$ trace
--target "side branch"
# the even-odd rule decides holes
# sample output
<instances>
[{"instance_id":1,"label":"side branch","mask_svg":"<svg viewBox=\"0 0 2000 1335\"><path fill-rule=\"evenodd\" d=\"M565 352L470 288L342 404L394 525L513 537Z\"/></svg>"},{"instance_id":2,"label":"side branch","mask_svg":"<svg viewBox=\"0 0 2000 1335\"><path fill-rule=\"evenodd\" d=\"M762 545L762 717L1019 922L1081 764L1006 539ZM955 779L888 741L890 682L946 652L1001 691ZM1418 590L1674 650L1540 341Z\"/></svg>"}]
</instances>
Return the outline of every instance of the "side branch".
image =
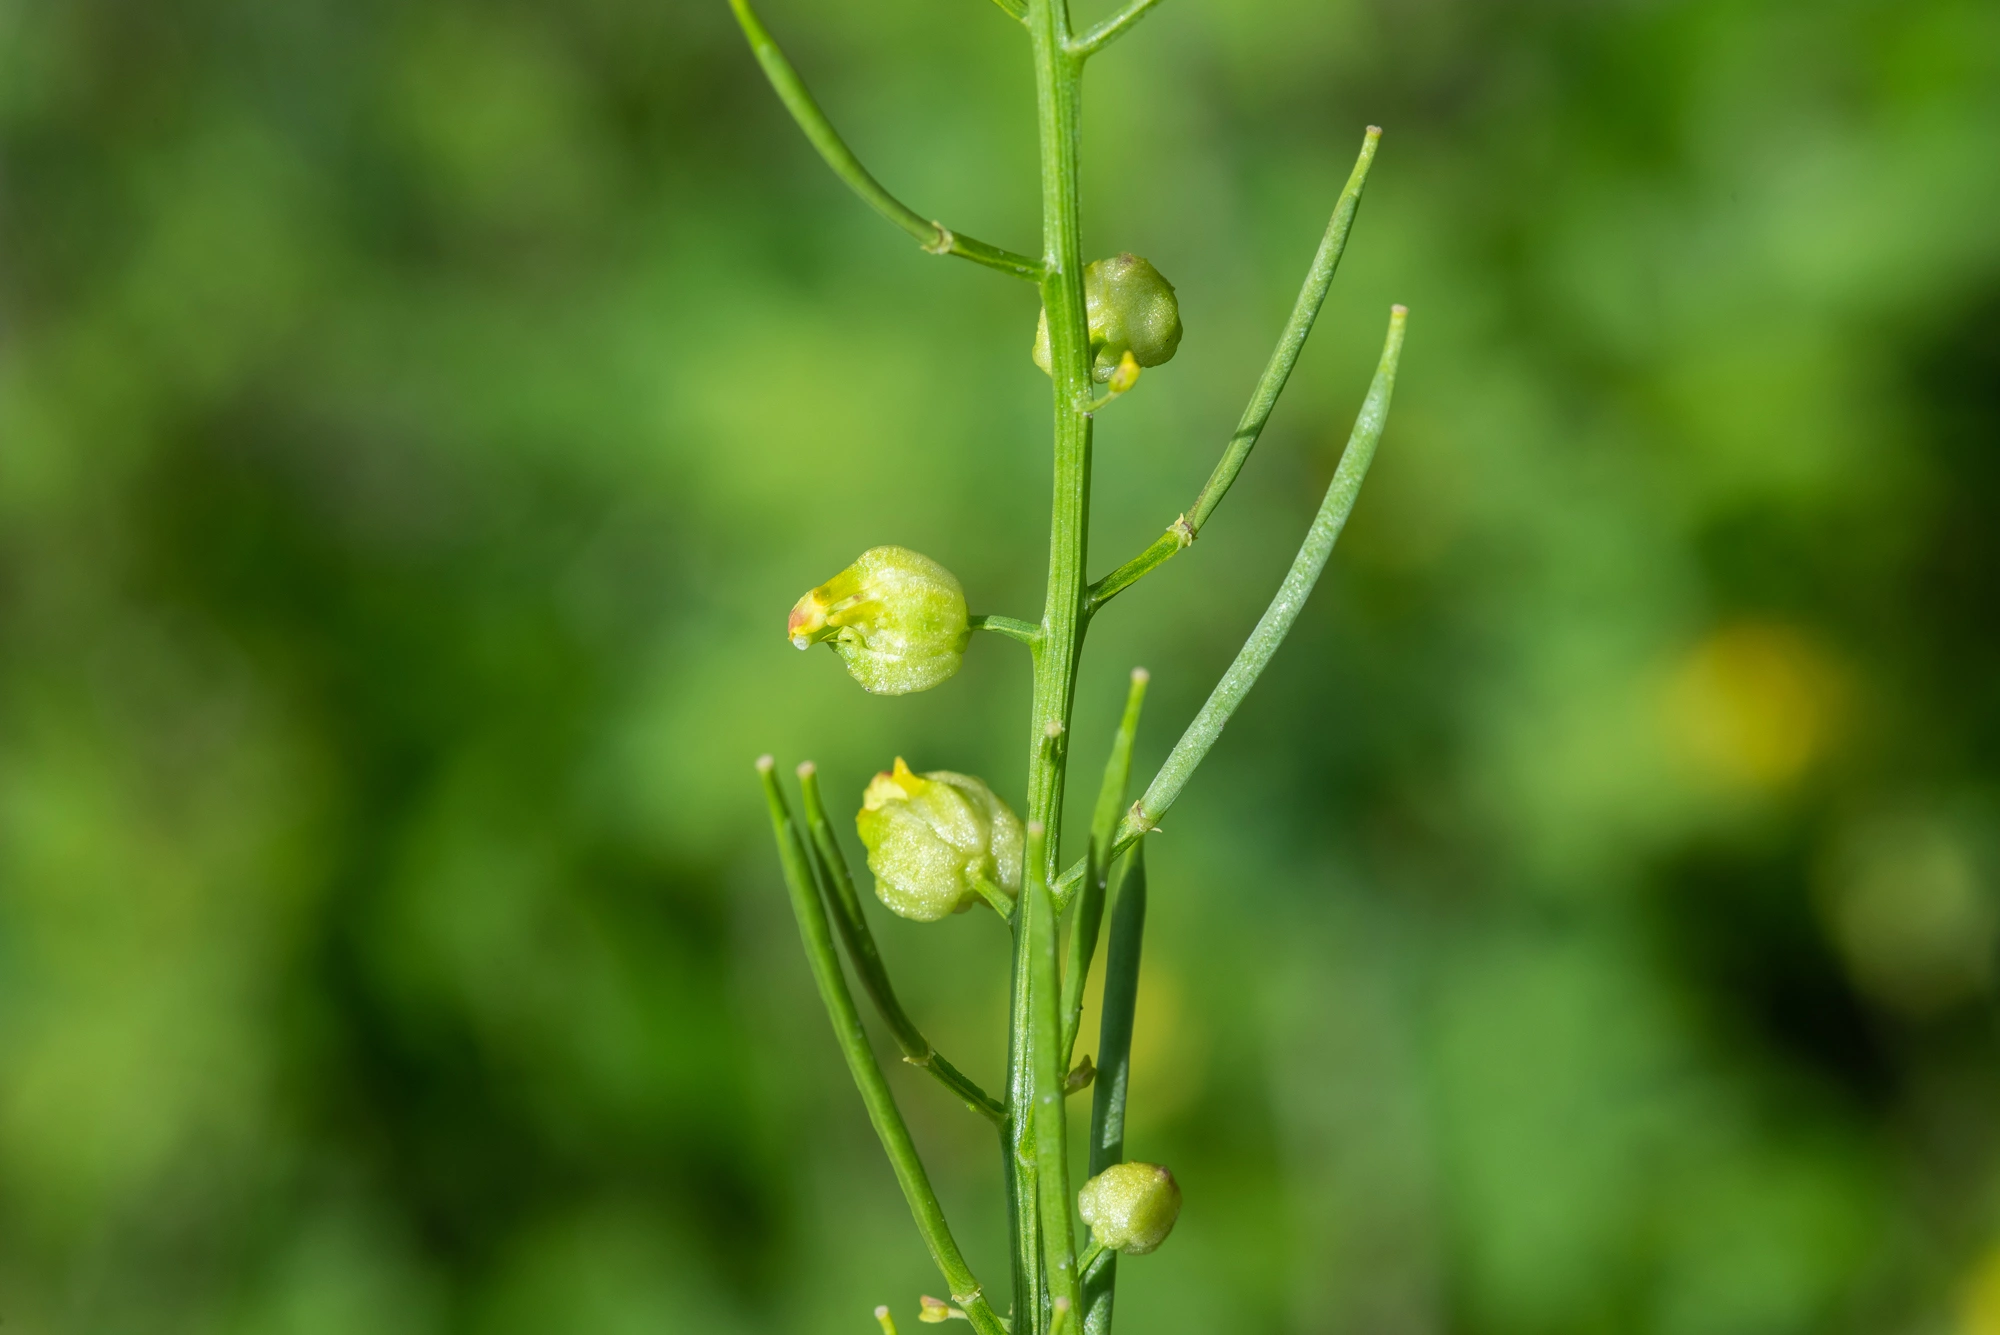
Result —
<instances>
[{"instance_id":1,"label":"side branch","mask_svg":"<svg viewBox=\"0 0 2000 1335\"><path fill-rule=\"evenodd\" d=\"M1157 4L1159 0L1131 0L1124 9L1097 25L1069 44L1070 53L1080 59L1094 55L1133 27Z\"/></svg>"},{"instance_id":2,"label":"side branch","mask_svg":"<svg viewBox=\"0 0 2000 1335\"><path fill-rule=\"evenodd\" d=\"M989 1304L956 1243L895 1100L875 1060L836 955L825 913L815 889L807 852L792 821L768 755L757 762L791 901L814 978L855 1082L920 1231L955 1300L980 1335L1006 1335L1006 1328Z\"/></svg>"},{"instance_id":3,"label":"side branch","mask_svg":"<svg viewBox=\"0 0 2000 1335\"><path fill-rule=\"evenodd\" d=\"M1222 458L1188 510L1145 550L1092 585L1087 598L1092 612L1193 542L1244 466L1285 387L1325 299L1343 253L1381 134L1379 126L1367 129L1359 157L1342 192L1287 323Z\"/></svg>"},{"instance_id":4,"label":"side branch","mask_svg":"<svg viewBox=\"0 0 2000 1335\"><path fill-rule=\"evenodd\" d=\"M1033 1140L1046 1289L1052 1306L1063 1301L1074 1310L1081 1295L1076 1271L1066 1125L1065 1070L1060 1044L1058 929L1054 900L1047 882L1042 844L1047 832L1038 821L1028 825L1028 855L1022 895L1022 909L1029 942L1033 1019Z\"/></svg>"},{"instance_id":5,"label":"side branch","mask_svg":"<svg viewBox=\"0 0 2000 1335\"><path fill-rule=\"evenodd\" d=\"M1078 895L1068 941L1068 956L1062 976L1062 1064L1068 1069L1080 1028L1085 987L1100 929L1112 864L1102 855L1110 848L1123 807L1129 778L1131 754L1149 676L1145 668L1135 668L1131 674L1126 705L1105 766L1090 833L1090 870ZM1058 900L1058 914L1066 906Z\"/></svg>"},{"instance_id":6,"label":"side branch","mask_svg":"<svg viewBox=\"0 0 2000 1335\"><path fill-rule=\"evenodd\" d=\"M990 614L973 614L968 619L971 630L992 632L1031 646L1038 642L1041 628L1037 624L1006 616Z\"/></svg>"},{"instance_id":7,"label":"side branch","mask_svg":"<svg viewBox=\"0 0 2000 1335\"><path fill-rule=\"evenodd\" d=\"M1281 645L1322 572L1352 510L1386 424L1405 330L1406 308L1393 306L1382 357L1349 441L1309 532L1278 592L1235 659L1149 785L1143 797L1125 814L1112 847L1114 857L1155 827L1219 737L1227 722ZM1087 874L1081 861L1064 872L1058 882L1059 894Z\"/></svg>"},{"instance_id":8,"label":"side branch","mask_svg":"<svg viewBox=\"0 0 2000 1335\"><path fill-rule=\"evenodd\" d=\"M835 174L886 219L907 232L930 254L958 256L1029 281L1039 282L1044 274L1040 261L965 236L920 215L890 194L849 149L746 0L730 0L733 10L767 78L799 126Z\"/></svg>"},{"instance_id":9,"label":"side branch","mask_svg":"<svg viewBox=\"0 0 2000 1335\"><path fill-rule=\"evenodd\" d=\"M999 1126L1006 1112L1000 1103L938 1053L904 1010L890 981L835 834L827 818L814 766L809 762L798 767L810 847L823 896L832 905L834 920L853 966L902 1052L905 1063L924 1069L971 1108Z\"/></svg>"},{"instance_id":10,"label":"side branch","mask_svg":"<svg viewBox=\"0 0 2000 1335\"><path fill-rule=\"evenodd\" d=\"M1101 1068L1094 1092L1086 1175L1093 1177L1124 1159L1124 1130L1130 1071L1130 1055L1147 897L1144 845L1135 848L1112 909L1098 1047ZM1084 1335L1109 1335L1116 1278L1116 1252L1079 1266L1083 1283Z\"/></svg>"}]
</instances>

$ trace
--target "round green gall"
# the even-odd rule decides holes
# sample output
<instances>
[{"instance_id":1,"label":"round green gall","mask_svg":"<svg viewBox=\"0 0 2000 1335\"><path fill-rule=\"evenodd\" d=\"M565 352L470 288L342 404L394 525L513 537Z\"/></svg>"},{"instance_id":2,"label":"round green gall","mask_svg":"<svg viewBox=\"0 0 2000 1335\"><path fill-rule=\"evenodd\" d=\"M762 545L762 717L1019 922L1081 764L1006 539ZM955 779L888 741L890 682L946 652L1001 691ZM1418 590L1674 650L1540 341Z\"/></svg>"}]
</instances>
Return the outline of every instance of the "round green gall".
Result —
<instances>
[{"instance_id":1,"label":"round green gall","mask_svg":"<svg viewBox=\"0 0 2000 1335\"><path fill-rule=\"evenodd\" d=\"M936 921L967 909L983 899L978 883L982 881L1009 899L1017 895L1023 870L1024 830L1018 818L981 779L946 771L914 774L899 756L891 771L878 774L868 787L856 822L880 900L897 915L919 921Z\"/></svg>"},{"instance_id":2,"label":"round green gall","mask_svg":"<svg viewBox=\"0 0 2000 1335\"><path fill-rule=\"evenodd\" d=\"M1163 1166L1135 1161L1114 1165L1087 1182L1078 1194L1079 1213L1092 1232L1093 1239L1108 1249L1134 1255L1152 1252L1165 1240L1173 1228L1181 1208L1182 1194L1171 1172Z\"/></svg>"},{"instance_id":3,"label":"round green gall","mask_svg":"<svg viewBox=\"0 0 2000 1335\"><path fill-rule=\"evenodd\" d=\"M1174 288L1147 259L1126 253L1089 263L1085 270L1084 285L1094 378L1099 384L1110 381L1128 351L1139 367L1154 367L1173 358L1183 334ZM1046 308L1041 312L1032 355L1036 364L1047 373L1051 371L1051 351Z\"/></svg>"},{"instance_id":4,"label":"round green gall","mask_svg":"<svg viewBox=\"0 0 2000 1335\"><path fill-rule=\"evenodd\" d=\"M841 656L851 676L872 694L897 695L926 690L943 682L958 671L970 631L967 605L959 582L949 571L923 555L899 546L878 546L863 553L851 566L800 599L790 613L786 635L801 651L825 641Z\"/></svg>"}]
</instances>

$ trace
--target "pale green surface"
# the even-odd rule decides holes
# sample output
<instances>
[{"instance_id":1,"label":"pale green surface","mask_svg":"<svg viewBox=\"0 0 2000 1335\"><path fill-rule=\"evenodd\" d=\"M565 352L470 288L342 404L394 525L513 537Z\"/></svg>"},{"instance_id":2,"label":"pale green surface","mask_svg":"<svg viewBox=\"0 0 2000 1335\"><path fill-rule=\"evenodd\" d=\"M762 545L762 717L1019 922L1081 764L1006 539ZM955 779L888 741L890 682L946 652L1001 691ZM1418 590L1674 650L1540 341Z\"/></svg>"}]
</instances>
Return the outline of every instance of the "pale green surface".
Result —
<instances>
[{"instance_id":1,"label":"pale green surface","mask_svg":"<svg viewBox=\"0 0 2000 1335\"><path fill-rule=\"evenodd\" d=\"M1091 371L1096 382L1107 383L1128 351L1139 367L1154 367L1170 361L1184 334L1172 285L1145 259L1127 254L1089 262L1085 271L1085 299L1093 358ZM1050 366L1050 344L1046 312L1039 312L1031 359L1046 373Z\"/></svg>"},{"instance_id":2,"label":"pale green surface","mask_svg":"<svg viewBox=\"0 0 2000 1335\"><path fill-rule=\"evenodd\" d=\"M1020 890L1025 839L1019 818L981 779L948 771L930 771L920 776L903 771L880 774L872 781L856 819L857 832L875 877L877 898L897 915L919 922L935 922L982 902L975 882L982 879L1009 895Z\"/></svg>"},{"instance_id":3,"label":"pale green surface","mask_svg":"<svg viewBox=\"0 0 2000 1335\"><path fill-rule=\"evenodd\" d=\"M1048 383L1024 356L1037 302L1029 285L923 252L856 201L797 136L721 4L14 3L0 18L0 1311L9 1335L550 1331L856 1335L939 1284L818 1010L747 765L815 758L838 825L888 758L981 775L1023 810L1023 648L979 635L956 678L923 695L866 697L831 654L789 650L777 627L797 594L879 542L929 553L962 579L974 611L1033 616L1042 581ZM1190 1202L1165 1250L1120 1263L1118 1330L1573 1335L1963 1334L1967 1286L2000 1237L1990 977L1957 942L1990 940L2000 731L1995 449L2000 433L2000 19L1986 0L1532 5L1165 1L1092 68L1085 253L1141 252L1175 280L1187 333L1176 358L1099 416L1093 579L1159 534L1209 475L1282 325L1367 123L1386 130L1337 283L1277 413L1203 538L1099 615L1077 695L1078 838L1135 662L1154 672L1134 768L1149 776L1241 645L1297 548L1361 401L1389 302L1408 302L1414 331L1383 450L1320 589L1154 842L1129 1152L1174 1166ZM765 15L859 154L903 199L1018 251L1036 235L1029 84L1018 25L979 0L813 6L768 0ZM1006 932L986 913L908 925L866 906L922 1032L990 1091L1000 1087ZM1006 1271L991 1128L876 1043L976 1274Z\"/></svg>"},{"instance_id":4,"label":"pale green surface","mask_svg":"<svg viewBox=\"0 0 2000 1335\"><path fill-rule=\"evenodd\" d=\"M1078 1194L1078 1210L1085 1224L1090 1227L1094 1242L1129 1255L1141 1255L1155 1250L1169 1237L1182 1207L1182 1194L1170 1171L1161 1165L1130 1161L1111 1166L1085 1182Z\"/></svg>"},{"instance_id":5,"label":"pale green surface","mask_svg":"<svg viewBox=\"0 0 2000 1335\"><path fill-rule=\"evenodd\" d=\"M873 546L841 573L802 597L792 610L787 633L800 650L824 641L838 654L857 683L874 695L902 695L930 689L957 674L970 633L969 614L961 585L949 571L928 557L895 545Z\"/></svg>"}]
</instances>

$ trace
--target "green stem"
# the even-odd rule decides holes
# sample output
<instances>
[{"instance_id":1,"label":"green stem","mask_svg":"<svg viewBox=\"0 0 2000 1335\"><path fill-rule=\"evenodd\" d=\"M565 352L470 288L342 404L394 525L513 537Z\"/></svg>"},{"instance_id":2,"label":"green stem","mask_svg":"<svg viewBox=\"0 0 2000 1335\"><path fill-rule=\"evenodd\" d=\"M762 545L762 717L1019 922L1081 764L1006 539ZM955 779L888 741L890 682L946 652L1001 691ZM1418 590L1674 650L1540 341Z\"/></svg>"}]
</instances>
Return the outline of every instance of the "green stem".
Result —
<instances>
[{"instance_id":1,"label":"green stem","mask_svg":"<svg viewBox=\"0 0 2000 1335\"><path fill-rule=\"evenodd\" d=\"M1360 155L1340 196L1290 316L1223 456L1189 509L1147 549L1090 586L1088 609L1092 612L1193 543L1247 461L1285 387L1324 302L1344 250L1381 134L1378 126L1367 129Z\"/></svg>"},{"instance_id":2,"label":"green stem","mask_svg":"<svg viewBox=\"0 0 2000 1335\"><path fill-rule=\"evenodd\" d=\"M781 100L828 166L857 194L887 220L909 233L925 251L938 255L955 255L1028 281L1041 282L1044 266L1035 260L958 233L935 220L927 219L891 195L857 158L832 125L747 0L729 0L758 61Z\"/></svg>"},{"instance_id":3,"label":"green stem","mask_svg":"<svg viewBox=\"0 0 2000 1335\"><path fill-rule=\"evenodd\" d=\"M1112 909L1099 1040L1099 1068L1093 1100L1087 1174L1093 1177L1124 1159L1124 1126L1130 1075L1130 1056L1147 901L1147 882L1143 842L1134 848ZM1083 1303L1085 1335L1108 1335L1116 1280L1116 1254L1084 1268Z\"/></svg>"},{"instance_id":4,"label":"green stem","mask_svg":"<svg viewBox=\"0 0 2000 1335\"><path fill-rule=\"evenodd\" d=\"M1112 846L1113 857L1134 845L1145 833L1155 828L1221 734L1228 721L1277 650L1302 609L1350 515L1386 424L1405 330L1406 310L1401 305L1393 307L1381 360L1338 467L1306 537L1280 589L1237 656L1151 782L1144 795L1123 818ZM1087 874L1081 861L1064 871L1057 886L1059 895Z\"/></svg>"},{"instance_id":5,"label":"green stem","mask_svg":"<svg viewBox=\"0 0 2000 1335\"><path fill-rule=\"evenodd\" d=\"M988 614L974 614L967 619L970 630L995 633L1031 646L1037 643L1041 630L1036 624L1010 617Z\"/></svg>"},{"instance_id":6,"label":"green stem","mask_svg":"<svg viewBox=\"0 0 2000 1335\"><path fill-rule=\"evenodd\" d=\"M1029 0L1028 19L1035 68L1043 227L1041 294L1050 332L1054 449L1048 581L1040 633L1035 646L1027 816L1045 829L1032 875L1046 884L1058 860L1068 731L1083 627L1092 422L1085 410L1092 396L1080 226L1080 63L1071 53L1067 0ZM1040 952L1054 950L1055 925L1023 913L1015 935L1014 996L1010 1014L1007 1147L1015 1269L1015 1335L1046 1335L1048 1312L1040 1200L1068 1196L1068 1165L1036 1143L1032 1119L1037 1071L1060 1056L1037 1042L1034 1018L1055 1010L1057 995L1037 995L1033 963Z\"/></svg>"},{"instance_id":7,"label":"green stem","mask_svg":"<svg viewBox=\"0 0 2000 1335\"><path fill-rule=\"evenodd\" d=\"M769 755L757 762L794 912L815 980L853 1078L920 1231L956 1302L981 1335L1008 1335L992 1309L958 1247L893 1096L876 1061L839 964L826 915L816 888L806 849L792 821Z\"/></svg>"},{"instance_id":8,"label":"green stem","mask_svg":"<svg viewBox=\"0 0 2000 1335\"><path fill-rule=\"evenodd\" d=\"M1045 1286L1051 1305L1064 1303L1073 1308L1079 1299L1067 1164L1066 1071L1061 1055L1056 911L1040 855L1046 832L1038 823L1029 825L1029 855L1023 906L1033 947L1030 974L1035 1004L1032 1020L1034 1040L1033 1121L1037 1166L1038 1200L1043 1247Z\"/></svg>"},{"instance_id":9,"label":"green stem","mask_svg":"<svg viewBox=\"0 0 2000 1335\"><path fill-rule=\"evenodd\" d=\"M1124 9L1095 26L1071 44L1069 51L1079 59L1087 59L1123 35L1152 9L1159 0L1132 0Z\"/></svg>"},{"instance_id":10,"label":"green stem","mask_svg":"<svg viewBox=\"0 0 2000 1335\"><path fill-rule=\"evenodd\" d=\"M1149 677L1144 668L1133 669L1125 709L1106 763L1091 831L1091 873L1083 881L1070 931L1068 956L1062 979L1063 1060L1066 1065L1071 1059L1081 1023L1084 991L1099 932L1111 864L1102 854L1110 848L1128 784L1132 749Z\"/></svg>"},{"instance_id":11,"label":"green stem","mask_svg":"<svg viewBox=\"0 0 2000 1335\"><path fill-rule=\"evenodd\" d=\"M1000 887L984 877L974 876L969 879L974 890L1003 921L1010 924L1014 921L1017 905Z\"/></svg>"},{"instance_id":12,"label":"green stem","mask_svg":"<svg viewBox=\"0 0 2000 1335\"><path fill-rule=\"evenodd\" d=\"M1027 915L1023 914L1015 923L1013 960L1010 973L1007 1118L1001 1132L1004 1181L1006 1188L1009 1235L1012 1246L1013 1327L1017 1335L1036 1335L1042 1324L1042 1265L1035 1151L1032 1139L1033 1072L1026 1064L1032 1057L1033 1014Z\"/></svg>"},{"instance_id":13,"label":"green stem","mask_svg":"<svg viewBox=\"0 0 2000 1335\"><path fill-rule=\"evenodd\" d=\"M908 1064L922 1068L977 1112L998 1124L1004 1121L1004 1107L938 1053L905 1012L889 979L837 839L825 812L814 766L809 762L798 766L805 818L816 870L850 960Z\"/></svg>"}]
</instances>

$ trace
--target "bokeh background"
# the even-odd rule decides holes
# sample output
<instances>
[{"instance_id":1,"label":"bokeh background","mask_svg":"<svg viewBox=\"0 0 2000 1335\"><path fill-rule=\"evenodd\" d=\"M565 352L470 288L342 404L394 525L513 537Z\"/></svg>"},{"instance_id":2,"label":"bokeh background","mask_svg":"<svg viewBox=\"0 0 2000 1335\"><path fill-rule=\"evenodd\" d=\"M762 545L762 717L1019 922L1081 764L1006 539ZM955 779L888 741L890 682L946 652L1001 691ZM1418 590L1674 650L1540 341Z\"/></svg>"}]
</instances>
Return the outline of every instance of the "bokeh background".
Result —
<instances>
[{"instance_id":1,"label":"bokeh background","mask_svg":"<svg viewBox=\"0 0 2000 1335\"><path fill-rule=\"evenodd\" d=\"M957 680L923 697L875 700L780 633L791 600L875 542L907 543L956 570L978 609L1033 616L1044 562L1048 431L1028 287L919 253L826 174L762 82L720 0L0 0L0 1317L12 1335L870 1331L869 1308L939 1290L834 1050L796 945L750 764L815 758L843 806L895 755L1021 787L1027 674L1017 646L984 636ZM1123 1331L1514 1335L2000 1332L2000 7L1983 0L1170 0L1093 71L1087 99L1087 248L1146 253L1179 285L1188 332L1178 358L1101 419L1093 569L1134 551L1187 503L1237 416L1368 122L1388 130L1343 272L1274 426L1202 542L1102 618L1084 668L1076 753L1092 769L1135 662L1155 675L1138 758L1157 764L1274 589L1347 433L1393 300L1414 312L1394 419L1352 525L1300 626L1158 838L1130 1149L1176 1167L1190 1204L1167 1250L1124 1267ZM765 16L865 159L915 207L997 243L1034 246L1032 87L1021 34L982 0L767 1ZM990 1082L1001 1058L1004 933L983 913L925 929L881 915L885 951L939 1045ZM983 1125L903 1071L893 1075L976 1267L1004 1287L997 1154Z\"/></svg>"}]
</instances>

